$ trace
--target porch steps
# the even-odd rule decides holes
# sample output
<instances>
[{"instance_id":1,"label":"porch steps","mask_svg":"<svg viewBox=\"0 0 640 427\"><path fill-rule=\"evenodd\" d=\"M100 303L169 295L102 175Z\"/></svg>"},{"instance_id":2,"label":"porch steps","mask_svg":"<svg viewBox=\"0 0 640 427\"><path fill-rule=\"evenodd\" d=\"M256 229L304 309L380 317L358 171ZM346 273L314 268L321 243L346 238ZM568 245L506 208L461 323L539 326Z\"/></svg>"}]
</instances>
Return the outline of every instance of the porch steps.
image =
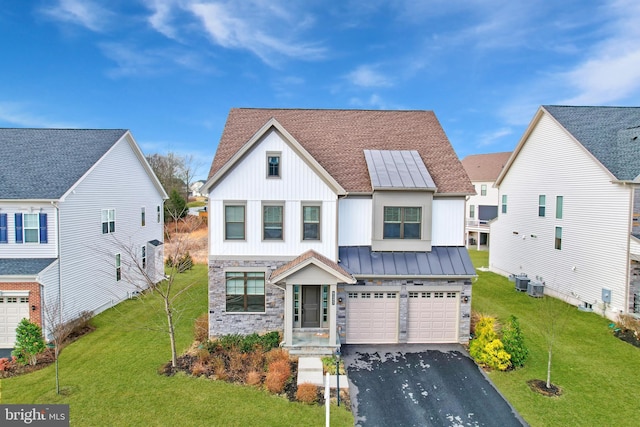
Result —
<instances>
[{"instance_id":1,"label":"porch steps","mask_svg":"<svg viewBox=\"0 0 640 427\"><path fill-rule=\"evenodd\" d=\"M314 357L300 357L298 360L298 371L297 384L308 383L323 387L324 385L325 378L323 374L323 366L320 358ZM339 382L340 380L340 388L344 389L348 388L348 381L346 375L340 375ZM338 380L336 375L330 375L329 380L330 384L330 388L335 388Z\"/></svg>"},{"instance_id":2,"label":"porch steps","mask_svg":"<svg viewBox=\"0 0 640 427\"><path fill-rule=\"evenodd\" d=\"M289 354L294 355L301 357L317 357L330 356L335 353L335 347L317 346L306 346L302 347L288 347Z\"/></svg>"}]
</instances>

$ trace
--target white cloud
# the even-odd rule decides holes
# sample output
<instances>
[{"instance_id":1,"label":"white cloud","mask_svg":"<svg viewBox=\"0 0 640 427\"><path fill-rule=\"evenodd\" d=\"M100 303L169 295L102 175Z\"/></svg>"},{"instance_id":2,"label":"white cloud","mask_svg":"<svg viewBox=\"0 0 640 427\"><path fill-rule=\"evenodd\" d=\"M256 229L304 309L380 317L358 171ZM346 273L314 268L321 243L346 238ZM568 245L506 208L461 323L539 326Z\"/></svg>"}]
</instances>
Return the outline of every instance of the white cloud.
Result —
<instances>
[{"instance_id":1,"label":"white cloud","mask_svg":"<svg viewBox=\"0 0 640 427\"><path fill-rule=\"evenodd\" d=\"M59 0L58 4L49 8L43 8L42 12L55 20L62 22L71 23L82 26L94 32L101 32L105 30L109 21L113 15L113 13L100 5L91 0Z\"/></svg>"},{"instance_id":2,"label":"white cloud","mask_svg":"<svg viewBox=\"0 0 640 427\"><path fill-rule=\"evenodd\" d=\"M392 86L392 80L383 74L377 71L375 66L361 65L347 75L346 78L354 85L362 87L387 87Z\"/></svg>"},{"instance_id":3,"label":"white cloud","mask_svg":"<svg viewBox=\"0 0 640 427\"><path fill-rule=\"evenodd\" d=\"M477 141L477 146L481 147L485 147L489 146L494 145L499 142L501 142L502 138L512 135L513 130L509 128L503 127L504 128L497 129L493 131L488 133L484 133L480 135Z\"/></svg>"},{"instance_id":4,"label":"white cloud","mask_svg":"<svg viewBox=\"0 0 640 427\"><path fill-rule=\"evenodd\" d=\"M169 38L173 39L177 39L177 31L174 26L171 25L172 15L176 5L177 4L175 0L144 0L144 2L153 13L148 19L151 26L157 31Z\"/></svg>"},{"instance_id":5,"label":"white cloud","mask_svg":"<svg viewBox=\"0 0 640 427\"><path fill-rule=\"evenodd\" d=\"M76 128L79 126L66 122L61 122L37 115L32 112L33 107L24 103L8 102L0 101L0 122L6 123L7 126L45 128Z\"/></svg>"}]
</instances>

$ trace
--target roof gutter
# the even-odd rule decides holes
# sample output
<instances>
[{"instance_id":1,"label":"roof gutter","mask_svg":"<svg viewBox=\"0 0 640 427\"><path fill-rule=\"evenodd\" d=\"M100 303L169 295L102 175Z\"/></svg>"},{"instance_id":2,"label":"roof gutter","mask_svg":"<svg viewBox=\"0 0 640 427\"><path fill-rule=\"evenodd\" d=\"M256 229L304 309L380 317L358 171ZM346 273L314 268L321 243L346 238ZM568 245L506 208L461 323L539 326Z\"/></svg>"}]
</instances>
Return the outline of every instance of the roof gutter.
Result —
<instances>
[{"instance_id":1,"label":"roof gutter","mask_svg":"<svg viewBox=\"0 0 640 427\"><path fill-rule=\"evenodd\" d=\"M420 279L445 279L449 280L466 279L477 277L477 274L467 275L385 275L373 274L352 274L357 279L370 279L374 278L379 279L407 279L411 280Z\"/></svg>"}]
</instances>

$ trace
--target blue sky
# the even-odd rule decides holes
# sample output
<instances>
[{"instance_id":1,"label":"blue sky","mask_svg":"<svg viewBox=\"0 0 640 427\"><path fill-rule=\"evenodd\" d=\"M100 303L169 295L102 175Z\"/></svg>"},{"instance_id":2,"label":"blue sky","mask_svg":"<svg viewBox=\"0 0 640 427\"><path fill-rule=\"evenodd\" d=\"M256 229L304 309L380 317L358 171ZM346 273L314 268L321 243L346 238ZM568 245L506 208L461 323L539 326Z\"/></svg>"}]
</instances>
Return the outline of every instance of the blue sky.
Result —
<instances>
[{"instance_id":1,"label":"blue sky","mask_svg":"<svg viewBox=\"0 0 640 427\"><path fill-rule=\"evenodd\" d=\"M389 109L434 110L460 158L470 154L513 150L540 104L597 105L640 105L640 3L636 0L527 0L340 0L242 0L220 1L198 0L7 0L0 11L0 127L128 128L146 154L171 152L194 155L200 165L198 176L205 179L230 107Z\"/></svg>"}]
</instances>

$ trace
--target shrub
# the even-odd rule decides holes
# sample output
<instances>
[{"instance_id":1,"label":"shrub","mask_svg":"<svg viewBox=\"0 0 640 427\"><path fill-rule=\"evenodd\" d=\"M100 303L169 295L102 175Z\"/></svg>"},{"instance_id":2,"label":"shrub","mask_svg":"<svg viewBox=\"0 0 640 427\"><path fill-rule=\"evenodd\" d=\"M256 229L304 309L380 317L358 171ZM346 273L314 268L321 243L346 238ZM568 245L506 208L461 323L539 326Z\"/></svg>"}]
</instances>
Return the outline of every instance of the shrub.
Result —
<instances>
[{"instance_id":1,"label":"shrub","mask_svg":"<svg viewBox=\"0 0 640 427\"><path fill-rule=\"evenodd\" d=\"M265 357L267 365L271 365L273 362L280 361L284 361L289 362L289 355L287 351L281 348L274 348L265 353Z\"/></svg>"},{"instance_id":2,"label":"shrub","mask_svg":"<svg viewBox=\"0 0 640 427\"><path fill-rule=\"evenodd\" d=\"M281 340L279 331L272 331L261 336L261 343L264 350L267 351L271 350L271 349L279 347Z\"/></svg>"},{"instance_id":3,"label":"shrub","mask_svg":"<svg viewBox=\"0 0 640 427\"><path fill-rule=\"evenodd\" d=\"M208 314L205 313L196 318L194 325L194 339L199 342L204 342L208 340L209 331L208 322Z\"/></svg>"},{"instance_id":4,"label":"shrub","mask_svg":"<svg viewBox=\"0 0 640 427\"><path fill-rule=\"evenodd\" d=\"M502 329L502 341L504 345L504 350L511 355L510 362L513 367L522 367L529 354L529 351L525 344L523 334L521 330L519 322L516 316L511 315Z\"/></svg>"},{"instance_id":5,"label":"shrub","mask_svg":"<svg viewBox=\"0 0 640 427\"><path fill-rule=\"evenodd\" d=\"M15 348L12 353L20 363L34 365L37 363L37 355L46 349L41 328L36 324L31 322L25 318L19 324L16 330L16 335Z\"/></svg>"},{"instance_id":6,"label":"shrub","mask_svg":"<svg viewBox=\"0 0 640 427\"><path fill-rule=\"evenodd\" d=\"M504 346L502 342L498 337L494 329L494 318L487 316L483 316L476 324L476 335L475 339L471 341L469 348L469 352L476 362L482 365L493 369L506 370L510 364L510 355L504 350Z\"/></svg>"},{"instance_id":7,"label":"shrub","mask_svg":"<svg viewBox=\"0 0 640 427\"><path fill-rule=\"evenodd\" d=\"M268 391L272 393L278 394L282 392L291 374L291 368L288 360L278 360L273 362L269 366L265 381L265 385Z\"/></svg>"},{"instance_id":8,"label":"shrub","mask_svg":"<svg viewBox=\"0 0 640 427\"><path fill-rule=\"evenodd\" d=\"M316 385L309 383L303 383L299 385L298 384L298 388L296 392L296 399L301 402L309 404L312 404L316 402L318 397L318 389Z\"/></svg>"},{"instance_id":9,"label":"shrub","mask_svg":"<svg viewBox=\"0 0 640 427\"><path fill-rule=\"evenodd\" d=\"M246 379L246 384L252 386L256 386L261 384L262 380L262 373L258 371L254 370L253 370L249 372L248 373Z\"/></svg>"},{"instance_id":10,"label":"shrub","mask_svg":"<svg viewBox=\"0 0 640 427\"><path fill-rule=\"evenodd\" d=\"M261 348L263 352L279 346L280 340L279 332L275 331L263 335L259 335L255 333L247 335L234 334L224 335L219 337L208 344L209 351L213 352L219 349L227 351L233 349L237 349L242 352L245 353L256 351Z\"/></svg>"},{"instance_id":11,"label":"shrub","mask_svg":"<svg viewBox=\"0 0 640 427\"><path fill-rule=\"evenodd\" d=\"M15 364L17 360L15 356L11 356L13 357L11 359L7 358L0 358L0 372L2 372L10 370Z\"/></svg>"},{"instance_id":12,"label":"shrub","mask_svg":"<svg viewBox=\"0 0 640 427\"><path fill-rule=\"evenodd\" d=\"M191 371L192 375L197 376L203 375L207 375L208 373L208 368L205 362L201 361L202 360L197 360L192 366Z\"/></svg>"},{"instance_id":13,"label":"shrub","mask_svg":"<svg viewBox=\"0 0 640 427\"><path fill-rule=\"evenodd\" d=\"M179 274L189 270L193 267L193 259L188 251L180 256L176 255L175 257L168 257L165 263L166 267L175 268Z\"/></svg>"}]
</instances>

